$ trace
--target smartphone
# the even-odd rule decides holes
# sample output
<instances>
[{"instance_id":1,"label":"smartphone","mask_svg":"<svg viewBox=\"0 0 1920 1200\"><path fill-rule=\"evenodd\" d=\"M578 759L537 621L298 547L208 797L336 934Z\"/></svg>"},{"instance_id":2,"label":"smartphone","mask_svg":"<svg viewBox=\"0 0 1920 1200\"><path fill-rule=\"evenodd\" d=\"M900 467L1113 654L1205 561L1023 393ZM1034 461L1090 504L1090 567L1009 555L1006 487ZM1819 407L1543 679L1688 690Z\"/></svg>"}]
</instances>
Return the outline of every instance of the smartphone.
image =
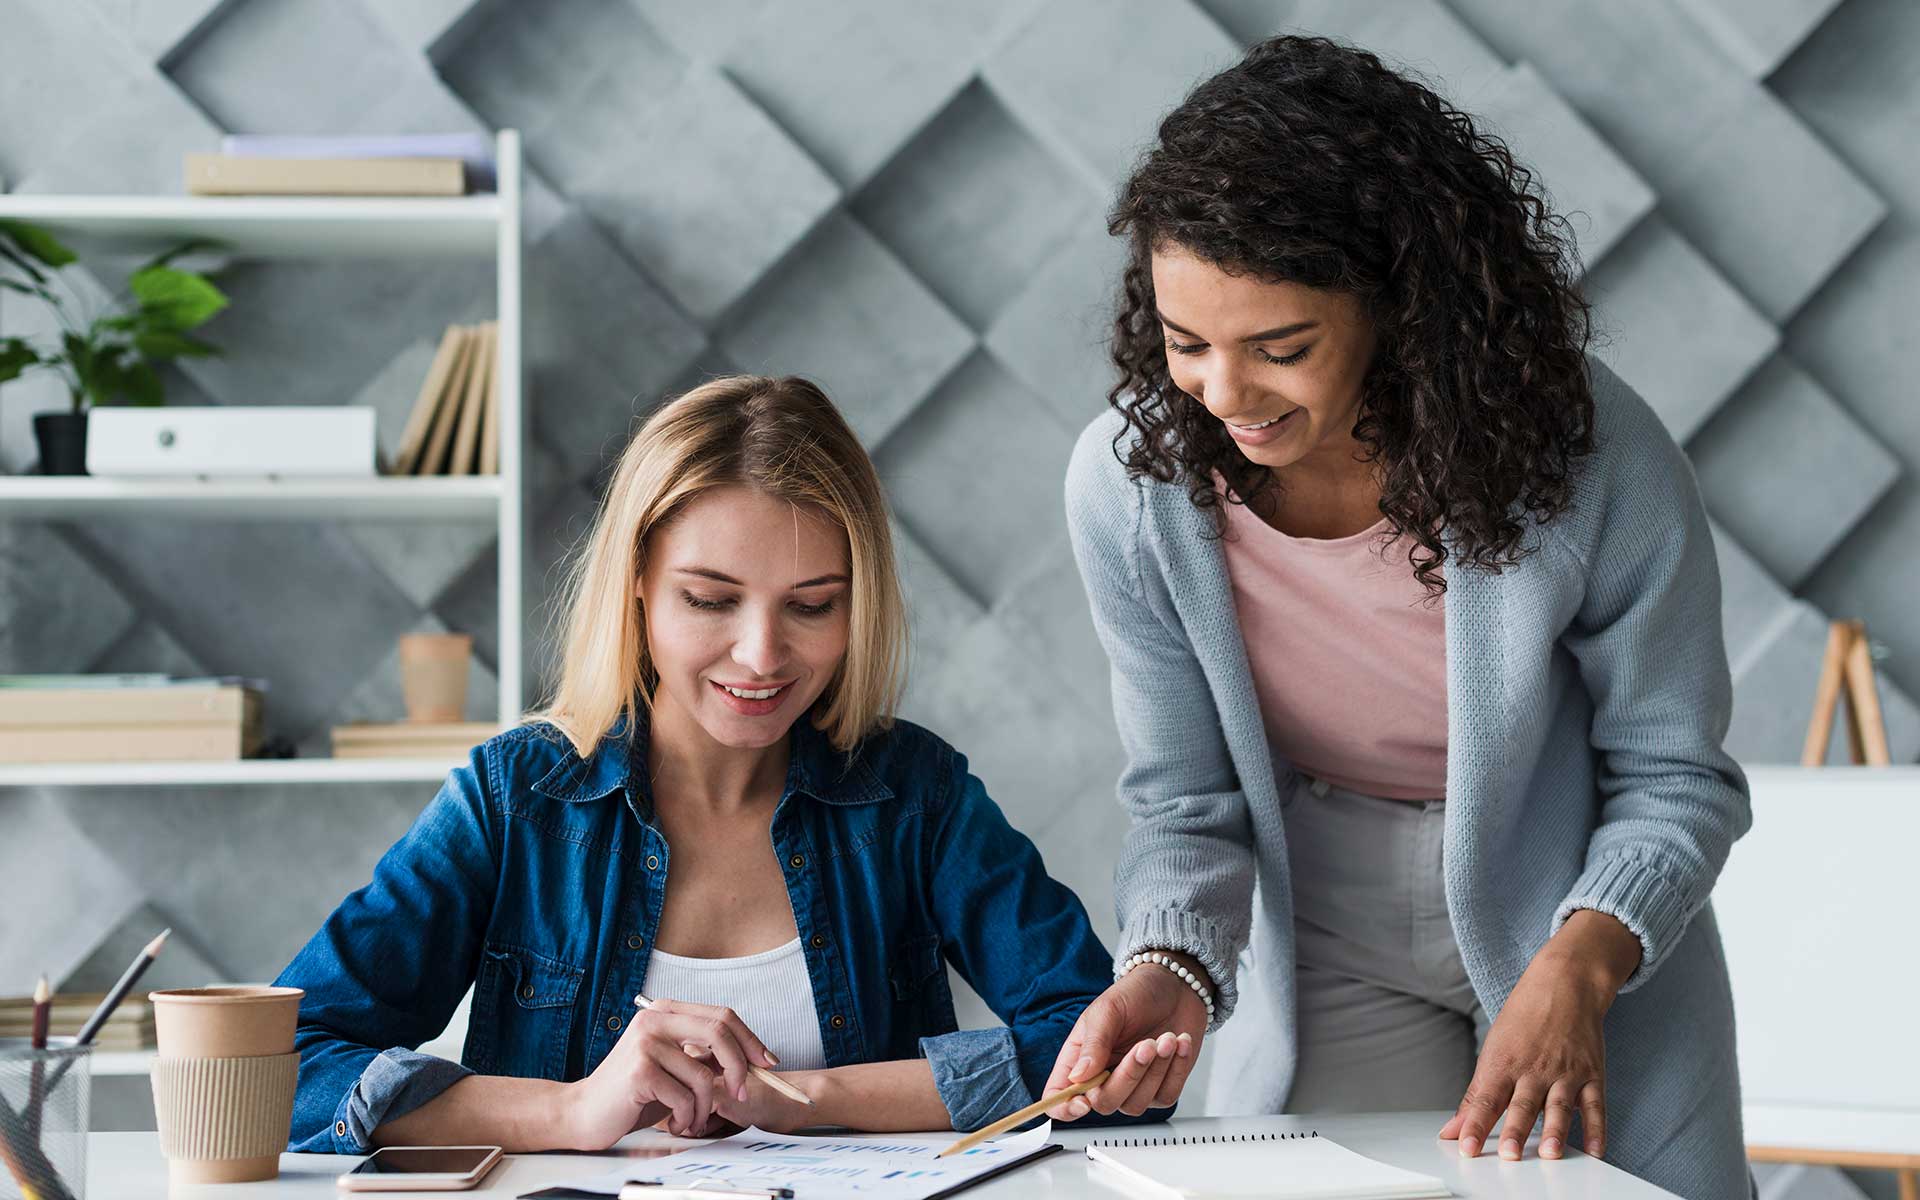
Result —
<instances>
[{"instance_id":1,"label":"smartphone","mask_svg":"<svg viewBox=\"0 0 1920 1200\"><path fill-rule=\"evenodd\" d=\"M368 1191L461 1190L474 1188L501 1157L503 1150L500 1146L445 1146L441 1147L383 1147L353 1168L338 1177L338 1184L342 1189Z\"/></svg>"}]
</instances>

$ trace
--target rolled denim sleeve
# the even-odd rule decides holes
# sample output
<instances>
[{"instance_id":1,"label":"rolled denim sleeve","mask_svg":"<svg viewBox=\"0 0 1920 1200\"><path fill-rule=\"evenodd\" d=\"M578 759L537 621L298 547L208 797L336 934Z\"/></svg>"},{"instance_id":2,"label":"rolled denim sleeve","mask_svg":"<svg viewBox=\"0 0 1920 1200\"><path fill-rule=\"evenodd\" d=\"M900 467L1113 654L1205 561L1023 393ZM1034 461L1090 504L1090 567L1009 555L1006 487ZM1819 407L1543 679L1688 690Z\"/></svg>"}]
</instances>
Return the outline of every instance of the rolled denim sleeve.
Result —
<instances>
[{"instance_id":1,"label":"rolled denim sleeve","mask_svg":"<svg viewBox=\"0 0 1920 1200\"><path fill-rule=\"evenodd\" d=\"M301 1061L288 1149L299 1152L366 1153L375 1127L419 1107L471 1072L464 1067L417 1051L418 1045L441 1033L475 975L480 945L497 891L498 815L493 806L486 746L475 748L468 763L456 769L409 830L377 863L371 882L346 897L275 982L304 989L295 1040Z\"/></svg>"},{"instance_id":2,"label":"rolled denim sleeve","mask_svg":"<svg viewBox=\"0 0 1920 1200\"><path fill-rule=\"evenodd\" d=\"M978 1128L1038 1099L1061 1048L1083 1009L1110 984L1110 957L1095 935L1084 906L1070 889L1050 876L1035 844L1011 826L957 752L949 781L932 823L936 914L941 926L943 951L959 973L1005 1024L1001 1029L963 1031L921 1040L921 1050L932 1063L936 1086L957 1131ZM1165 1110L1146 1117L1116 1120L1163 1120Z\"/></svg>"},{"instance_id":3,"label":"rolled denim sleeve","mask_svg":"<svg viewBox=\"0 0 1920 1200\"><path fill-rule=\"evenodd\" d=\"M937 1090L957 1131L972 1131L1031 1103L1033 1098L1021 1073L1019 1056L1011 1029L1003 1028L966 1030L920 1039L919 1048L930 1064Z\"/></svg>"}]
</instances>

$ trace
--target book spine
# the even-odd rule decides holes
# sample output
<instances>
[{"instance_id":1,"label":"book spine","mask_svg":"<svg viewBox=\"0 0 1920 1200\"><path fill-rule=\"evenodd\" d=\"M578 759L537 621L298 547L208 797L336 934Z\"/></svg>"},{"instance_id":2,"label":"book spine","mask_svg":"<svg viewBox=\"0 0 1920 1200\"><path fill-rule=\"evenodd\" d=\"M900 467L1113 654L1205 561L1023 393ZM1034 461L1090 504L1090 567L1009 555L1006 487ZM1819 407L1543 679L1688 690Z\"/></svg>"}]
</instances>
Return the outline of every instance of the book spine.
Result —
<instances>
[{"instance_id":1,"label":"book spine","mask_svg":"<svg viewBox=\"0 0 1920 1200\"><path fill-rule=\"evenodd\" d=\"M247 749L245 732L238 725L210 725L132 728L0 729L0 763L26 764L228 760L241 759Z\"/></svg>"},{"instance_id":2,"label":"book spine","mask_svg":"<svg viewBox=\"0 0 1920 1200\"><path fill-rule=\"evenodd\" d=\"M16 691L0 690L0 729L130 725L137 726L239 723L260 712L261 698L257 691L236 687L202 688L79 689Z\"/></svg>"},{"instance_id":3,"label":"book spine","mask_svg":"<svg viewBox=\"0 0 1920 1200\"><path fill-rule=\"evenodd\" d=\"M186 163L187 189L191 194L212 195L458 196L465 192L464 167L459 159L326 159L238 158L207 154L188 154Z\"/></svg>"}]
</instances>

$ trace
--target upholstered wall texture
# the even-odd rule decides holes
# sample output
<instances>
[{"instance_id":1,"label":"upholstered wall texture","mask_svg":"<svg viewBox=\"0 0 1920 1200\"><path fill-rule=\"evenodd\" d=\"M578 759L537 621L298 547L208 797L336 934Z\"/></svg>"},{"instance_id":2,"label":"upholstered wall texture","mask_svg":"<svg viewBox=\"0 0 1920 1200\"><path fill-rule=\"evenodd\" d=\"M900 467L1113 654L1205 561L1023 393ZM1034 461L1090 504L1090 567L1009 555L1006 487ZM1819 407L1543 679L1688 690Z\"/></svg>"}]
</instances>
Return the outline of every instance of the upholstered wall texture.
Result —
<instances>
[{"instance_id":1,"label":"upholstered wall texture","mask_svg":"<svg viewBox=\"0 0 1920 1200\"><path fill-rule=\"evenodd\" d=\"M1508 138L1574 223L1605 337L1600 353L1657 408L1692 456L1717 532L1737 708L1730 746L1748 762L1797 758L1830 615L1868 621L1897 759L1920 756L1920 606L1913 599L1920 534L1920 409L1912 397L1920 126L1920 9L1902 0L942 0L478 0L0 0L0 176L20 192L177 192L183 152L213 149L220 134L521 129L527 147L527 349L531 436L529 612L552 590L551 564L585 526L603 457L653 401L710 373L739 369L815 376L844 406L878 461L895 503L917 624L909 713L953 740L1111 935L1110 870L1123 822L1111 795L1119 761L1101 656L1066 544L1060 486L1073 433L1105 403L1104 331L1118 252L1102 225L1116 183L1166 107L1250 42L1284 29L1330 33L1417 71ZM459 527L101 522L78 526L0 522L0 671L158 670L268 676L273 729L319 754L331 723L400 714L394 640L407 630L455 628L477 635L476 705L491 703L495 555L486 532ZM428 799L424 786L0 791L0 878L7 881L0 991L23 991L37 970L95 983L158 921L181 930L164 978L270 977ZM239 265L223 278L236 303L208 331L229 353L169 376L173 403L374 403L403 412L443 325L491 312L490 267L358 263ZM61 403L57 387L25 380L0 389L0 470L32 468L31 412ZM36 316L8 295L0 328L32 332Z\"/></svg>"}]
</instances>

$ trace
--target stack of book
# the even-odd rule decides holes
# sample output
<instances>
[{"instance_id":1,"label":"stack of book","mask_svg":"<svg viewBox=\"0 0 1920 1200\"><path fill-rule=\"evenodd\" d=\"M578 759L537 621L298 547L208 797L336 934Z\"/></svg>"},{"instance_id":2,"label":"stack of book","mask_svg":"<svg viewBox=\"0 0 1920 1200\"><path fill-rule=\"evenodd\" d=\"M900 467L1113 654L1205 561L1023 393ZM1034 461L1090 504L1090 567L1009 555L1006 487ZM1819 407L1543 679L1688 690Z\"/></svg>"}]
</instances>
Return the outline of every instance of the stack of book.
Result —
<instances>
[{"instance_id":1,"label":"stack of book","mask_svg":"<svg viewBox=\"0 0 1920 1200\"><path fill-rule=\"evenodd\" d=\"M263 681L226 678L188 678L137 674L129 675L0 675L0 764L19 764L231 760L254 755L262 740Z\"/></svg>"},{"instance_id":2,"label":"stack of book","mask_svg":"<svg viewBox=\"0 0 1920 1200\"><path fill-rule=\"evenodd\" d=\"M114 1009L93 1040L94 1048L101 1051L138 1051L156 1048L153 1005L143 998L129 997ZM104 994L55 993L50 1009L49 1036L53 1038L73 1037L104 999ZM31 1034L33 1000L30 996L0 996L0 1038L28 1038Z\"/></svg>"},{"instance_id":3,"label":"stack of book","mask_svg":"<svg viewBox=\"0 0 1920 1200\"><path fill-rule=\"evenodd\" d=\"M405 721L389 723L360 723L334 727L331 732L334 757L344 759L441 759L451 761L464 759L470 750L501 731L501 725L491 722L430 723Z\"/></svg>"},{"instance_id":4,"label":"stack of book","mask_svg":"<svg viewBox=\"0 0 1920 1200\"><path fill-rule=\"evenodd\" d=\"M499 470L501 421L497 359L497 321L470 326L453 325L446 330L405 427L389 473L397 475L452 475L497 474Z\"/></svg>"},{"instance_id":5,"label":"stack of book","mask_svg":"<svg viewBox=\"0 0 1920 1200\"><path fill-rule=\"evenodd\" d=\"M186 155L186 186L189 193L203 195L414 196L451 196L493 188L495 175L488 137L480 133L380 136L305 136L235 135L224 138L220 154L194 153Z\"/></svg>"}]
</instances>

